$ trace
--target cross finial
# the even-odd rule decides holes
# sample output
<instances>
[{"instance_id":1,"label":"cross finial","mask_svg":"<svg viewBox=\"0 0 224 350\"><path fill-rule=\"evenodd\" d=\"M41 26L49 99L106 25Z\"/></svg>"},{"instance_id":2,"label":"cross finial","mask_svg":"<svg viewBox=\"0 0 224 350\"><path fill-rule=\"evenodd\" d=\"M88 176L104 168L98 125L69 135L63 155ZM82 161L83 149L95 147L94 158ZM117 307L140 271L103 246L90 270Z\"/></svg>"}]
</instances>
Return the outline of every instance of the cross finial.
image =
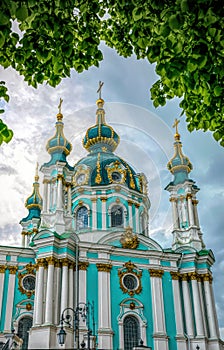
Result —
<instances>
[{"instance_id":1,"label":"cross finial","mask_svg":"<svg viewBox=\"0 0 224 350\"><path fill-rule=\"evenodd\" d=\"M39 164L37 161L36 165L35 178L35 182L38 182L39 178L38 172Z\"/></svg>"},{"instance_id":2,"label":"cross finial","mask_svg":"<svg viewBox=\"0 0 224 350\"><path fill-rule=\"evenodd\" d=\"M180 134L178 132L178 125L180 122L180 120L176 119L175 120L173 126L174 129L175 127L176 134Z\"/></svg>"},{"instance_id":3,"label":"cross finial","mask_svg":"<svg viewBox=\"0 0 224 350\"><path fill-rule=\"evenodd\" d=\"M61 114L61 108L63 101L63 100L64 99L60 98L59 105L58 106L59 114Z\"/></svg>"},{"instance_id":4,"label":"cross finial","mask_svg":"<svg viewBox=\"0 0 224 350\"><path fill-rule=\"evenodd\" d=\"M99 92L99 99L101 99L101 91L102 87L104 84L104 82L99 81L99 86L97 92L98 94Z\"/></svg>"}]
</instances>

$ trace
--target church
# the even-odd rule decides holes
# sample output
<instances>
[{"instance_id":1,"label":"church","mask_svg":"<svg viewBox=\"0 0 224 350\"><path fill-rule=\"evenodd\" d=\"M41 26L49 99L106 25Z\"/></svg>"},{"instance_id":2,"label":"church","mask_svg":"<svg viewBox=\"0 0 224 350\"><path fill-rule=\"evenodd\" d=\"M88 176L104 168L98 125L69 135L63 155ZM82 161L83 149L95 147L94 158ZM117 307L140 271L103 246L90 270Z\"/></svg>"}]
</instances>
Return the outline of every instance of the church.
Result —
<instances>
[{"instance_id":1,"label":"church","mask_svg":"<svg viewBox=\"0 0 224 350\"><path fill-rule=\"evenodd\" d=\"M55 134L47 141L46 149L49 154L49 161L37 167L31 195L26 200L27 216L20 221L21 227L21 247L0 246L0 349L84 349L127 350L142 348L154 350L224 350L224 343L220 339L213 290L212 266L215 260L212 251L206 247L200 228L197 207L197 193L199 189L189 175L192 169L191 161L183 154L177 120L175 121L174 152L167 166L171 174L170 181L165 188L170 194L173 224L173 238L172 247L163 247L151 238L148 228L150 207L150 199L148 193L148 180L144 174L135 170L115 152L119 144L119 135L106 121L104 102L101 96L101 83L97 102L96 121L86 132L83 138L83 146L87 151L86 156L73 165L68 164L67 157L72 150L72 145L63 133L63 116L60 102L55 127ZM39 169L43 174L43 194L39 189Z\"/></svg>"}]
</instances>

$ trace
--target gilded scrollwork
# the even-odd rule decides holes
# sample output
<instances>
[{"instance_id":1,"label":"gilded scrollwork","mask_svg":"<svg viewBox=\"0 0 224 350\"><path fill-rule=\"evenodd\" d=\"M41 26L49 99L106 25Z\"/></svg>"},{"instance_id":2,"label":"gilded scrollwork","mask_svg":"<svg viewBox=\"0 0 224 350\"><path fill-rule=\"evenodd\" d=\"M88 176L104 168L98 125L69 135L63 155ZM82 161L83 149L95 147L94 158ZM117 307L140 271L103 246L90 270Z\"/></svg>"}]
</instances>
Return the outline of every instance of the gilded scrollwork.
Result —
<instances>
[{"instance_id":1,"label":"gilded scrollwork","mask_svg":"<svg viewBox=\"0 0 224 350\"><path fill-rule=\"evenodd\" d=\"M120 243L122 244L122 248L129 249L136 249L138 246L139 245L139 241L138 236L133 234L132 229L131 227L126 227L125 232L125 233L121 235Z\"/></svg>"},{"instance_id":2,"label":"gilded scrollwork","mask_svg":"<svg viewBox=\"0 0 224 350\"><path fill-rule=\"evenodd\" d=\"M124 183L126 179L126 170L124 166L117 160L116 161L106 166L107 173L110 183Z\"/></svg>"},{"instance_id":3,"label":"gilded scrollwork","mask_svg":"<svg viewBox=\"0 0 224 350\"><path fill-rule=\"evenodd\" d=\"M142 276L142 270L139 269L130 261L124 264L123 268L119 269L118 272L120 287L123 292L124 293L128 293L131 297L136 294L140 294L142 290L141 278Z\"/></svg>"}]
</instances>

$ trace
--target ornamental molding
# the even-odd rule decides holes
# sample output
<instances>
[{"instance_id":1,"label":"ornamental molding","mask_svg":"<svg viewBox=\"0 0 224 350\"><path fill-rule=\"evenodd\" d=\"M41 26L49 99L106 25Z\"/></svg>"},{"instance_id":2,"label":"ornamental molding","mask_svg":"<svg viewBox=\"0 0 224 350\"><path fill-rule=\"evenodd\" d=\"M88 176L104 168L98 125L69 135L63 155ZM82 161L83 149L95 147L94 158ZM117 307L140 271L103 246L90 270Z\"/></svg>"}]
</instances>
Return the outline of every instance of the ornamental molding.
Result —
<instances>
[{"instance_id":1,"label":"ornamental molding","mask_svg":"<svg viewBox=\"0 0 224 350\"><path fill-rule=\"evenodd\" d=\"M7 267L6 265L0 265L0 273L5 273L5 271Z\"/></svg>"},{"instance_id":2,"label":"ornamental molding","mask_svg":"<svg viewBox=\"0 0 224 350\"><path fill-rule=\"evenodd\" d=\"M135 264L134 264L130 261L124 264L122 268L118 269L118 272L120 287L123 292L123 293L127 293L132 297L136 294L140 294L142 290L142 285L141 281L142 275L142 270L138 269ZM124 283L124 277L130 275L131 275L135 277L136 279L136 288L132 289L131 290L126 287Z\"/></svg>"},{"instance_id":3,"label":"ornamental molding","mask_svg":"<svg viewBox=\"0 0 224 350\"><path fill-rule=\"evenodd\" d=\"M9 270L9 274L11 274L15 275L18 269L18 267L16 266L7 266L8 270Z\"/></svg>"},{"instance_id":4,"label":"ornamental molding","mask_svg":"<svg viewBox=\"0 0 224 350\"><path fill-rule=\"evenodd\" d=\"M172 271L171 270L170 274L172 278L172 280L179 280L180 278L180 273Z\"/></svg>"},{"instance_id":5,"label":"ornamental molding","mask_svg":"<svg viewBox=\"0 0 224 350\"><path fill-rule=\"evenodd\" d=\"M78 263L78 266L79 270L86 271L89 265L89 262L81 261Z\"/></svg>"},{"instance_id":6,"label":"ornamental molding","mask_svg":"<svg viewBox=\"0 0 224 350\"><path fill-rule=\"evenodd\" d=\"M125 228L125 233L121 235L120 244L121 242L122 248L127 249L136 249L138 247L139 243L139 241L138 236L133 234L132 230L133 229L129 226Z\"/></svg>"},{"instance_id":7,"label":"ornamental molding","mask_svg":"<svg viewBox=\"0 0 224 350\"><path fill-rule=\"evenodd\" d=\"M163 270L155 269L149 269L150 277L162 278L162 277L164 273L164 272Z\"/></svg>"},{"instance_id":8,"label":"ornamental molding","mask_svg":"<svg viewBox=\"0 0 224 350\"><path fill-rule=\"evenodd\" d=\"M22 294L26 294L28 298L31 298L32 295L35 294L35 287L33 290L29 290L24 287L23 282L24 278L30 276L32 278L36 279L36 275L34 271L34 268L31 270L29 266L32 264L27 264L28 268L27 271L19 272L18 275L18 289ZM34 264L33 267L35 266Z\"/></svg>"},{"instance_id":9,"label":"ornamental molding","mask_svg":"<svg viewBox=\"0 0 224 350\"><path fill-rule=\"evenodd\" d=\"M112 268L112 264L108 263L97 263L96 265L99 272L108 272L108 273L110 272Z\"/></svg>"}]
</instances>

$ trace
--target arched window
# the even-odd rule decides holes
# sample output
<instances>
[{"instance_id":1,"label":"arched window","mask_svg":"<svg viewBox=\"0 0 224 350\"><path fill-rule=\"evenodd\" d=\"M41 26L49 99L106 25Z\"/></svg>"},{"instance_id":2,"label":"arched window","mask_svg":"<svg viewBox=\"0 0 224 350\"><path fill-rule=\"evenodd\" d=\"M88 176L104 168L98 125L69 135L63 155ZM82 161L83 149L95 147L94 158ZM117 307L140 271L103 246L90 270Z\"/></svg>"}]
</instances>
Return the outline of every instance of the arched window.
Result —
<instances>
[{"instance_id":1,"label":"arched window","mask_svg":"<svg viewBox=\"0 0 224 350\"><path fill-rule=\"evenodd\" d=\"M77 230L85 228L89 227L88 226L88 209L84 206L80 207L77 211L76 218L77 223L76 227L77 225Z\"/></svg>"},{"instance_id":2,"label":"arched window","mask_svg":"<svg viewBox=\"0 0 224 350\"><path fill-rule=\"evenodd\" d=\"M123 208L120 206L116 205L112 207L111 214L111 226L114 227L119 227L123 226Z\"/></svg>"},{"instance_id":3,"label":"arched window","mask_svg":"<svg viewBox=\"0 0 224 350\"><path fill-rule=\"evenodd\" d=\"M18 336L23 339L22 349L28 349L28 345L29 331L32 326L32 321L33 321L31 317L27 316L24 316L26 317L22 317L19 321L18 328Z\"/></svg>"},{"instance_id":4,"label":"arched window","mask_svg":"<svg viewBox=\"0 0 224 350\"><path fill-rule=\"evenodd\" d=\"M135 347L138 346L140 342L140 327L138 319L134 316L130 315L128 316L126 316L123 323L124 331L124 350L132 350L134 346Z\"/></svg>"}]
</instances>

